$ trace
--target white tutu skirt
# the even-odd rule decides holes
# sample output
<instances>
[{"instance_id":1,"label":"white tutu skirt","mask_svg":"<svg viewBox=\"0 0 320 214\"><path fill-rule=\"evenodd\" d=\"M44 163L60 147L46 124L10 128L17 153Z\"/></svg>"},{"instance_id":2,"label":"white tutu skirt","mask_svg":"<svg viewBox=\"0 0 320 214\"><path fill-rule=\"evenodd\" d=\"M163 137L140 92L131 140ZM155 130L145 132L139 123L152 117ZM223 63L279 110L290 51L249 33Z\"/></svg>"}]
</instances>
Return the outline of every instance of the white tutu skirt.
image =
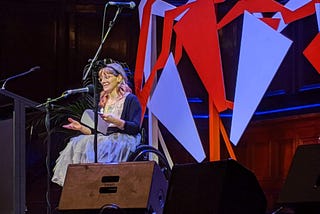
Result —
<instances>
[{"instance_id":1,"label":"white tutu skirt","mask_svg":"<svg viewBox=\"0 0 320 214\"><path fill-rule=\"evenodd\" d=\"M95 158L94 149L94 135L79 135L79 136L71 138L64 150L60 152L60 155L57 160L54 169L53 168L54 173L52 178L52 182L56 183L61 186L63 186L64 181L66 174L67 169L69 164L89 163L93 163ZM106 136L98 133L97 140L97 159L99 163L110 163L125 162L130 154L135 151L136 147L140 142L141 138L140 135L134 136L129 135L120 133L113 133L113 134Z\"/></svg>"}]
</instances>

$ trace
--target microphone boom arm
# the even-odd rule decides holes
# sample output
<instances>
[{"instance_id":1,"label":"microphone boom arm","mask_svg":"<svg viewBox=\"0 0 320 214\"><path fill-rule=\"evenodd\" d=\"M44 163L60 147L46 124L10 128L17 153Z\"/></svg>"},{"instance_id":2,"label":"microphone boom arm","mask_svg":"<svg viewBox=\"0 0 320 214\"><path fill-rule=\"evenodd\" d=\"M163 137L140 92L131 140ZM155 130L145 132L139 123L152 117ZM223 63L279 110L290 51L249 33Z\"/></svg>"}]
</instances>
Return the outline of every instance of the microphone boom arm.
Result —
<instances>
[{"instance_id":1,"label":"microphone boom arm","mask_svg":"<svg viewBox=\"0 0 320 214\"><path fill-rule=\"evenodd\" d=\"M109 25L109 29L108 27L107 31L103 37L96 53L95 54L94 58L91 61L89 67L83 77L83 80L85 80L90 72L94 64L98 57L101 52L104 42L105 44L106 39L110 32L118 16L122 10L122 7L118 7L114 17L112 21L110 21Z\"/></svg>"}]
</instances>

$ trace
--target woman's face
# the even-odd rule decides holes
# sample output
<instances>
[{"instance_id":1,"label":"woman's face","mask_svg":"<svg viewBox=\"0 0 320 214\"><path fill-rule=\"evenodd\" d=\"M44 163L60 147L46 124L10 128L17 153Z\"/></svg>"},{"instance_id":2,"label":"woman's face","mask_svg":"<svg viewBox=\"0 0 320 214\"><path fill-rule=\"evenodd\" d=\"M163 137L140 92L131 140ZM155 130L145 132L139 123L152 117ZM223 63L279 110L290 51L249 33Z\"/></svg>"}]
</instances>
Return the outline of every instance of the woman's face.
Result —
<instances>
[{"instance_id":1,"label":"woman's face","mask_svg":"<svg viewBox=\"0 0 320 214\"><path fill-rule=\"evenodd\" d=\"M99 75L99 81L102 86L103 86L103 90L107 92L108 93L110 93L116 89L118 85L122 80L122 76L118 74L115 74L115 73L112 69L108 68L104 68L100 70Z\"/></svg>"}]
</instances>

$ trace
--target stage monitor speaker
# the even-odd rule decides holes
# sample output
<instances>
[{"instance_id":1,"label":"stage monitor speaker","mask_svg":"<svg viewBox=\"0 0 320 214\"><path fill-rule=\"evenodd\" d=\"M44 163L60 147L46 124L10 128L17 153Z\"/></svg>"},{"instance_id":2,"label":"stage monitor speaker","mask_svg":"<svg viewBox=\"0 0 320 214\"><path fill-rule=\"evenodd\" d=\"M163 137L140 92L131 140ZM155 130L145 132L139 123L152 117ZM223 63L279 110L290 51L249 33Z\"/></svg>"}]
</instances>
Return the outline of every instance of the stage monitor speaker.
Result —
<instances>
[{"instance_id":1,"label":"stage monitor speaker","mask_svg":"<svg viewBox=\"0 0 320 214\"><path fill-rule=\"evenodd\" d=\"M112 206L128 211L124 213L130 213L129 210L133 213L162 213L166 195L168 183L165 177L157 163L153 161L143 161L139 162L127 162L115 164L73 164L69 165L64 185L62 191L59 203L58 210L63 212L72 213L71 211L78 211L74 213L87 213L86 211L93 211L89 213L97 213L106 207Z\"/></svg>"},{"instance_id":2,"label":"stage monitor speaker","mask_svg":"<svg viewBox=\"0 0 320 214\"><path fill-rule=\"evenodd\" d=\"M195 164L190 164L176 165L173 167L167 194L167 198L164 209L164 214L183 214L181 213L195 214L265 214L266 208L266 199L262 190L254 174L234 160L230 159L226 160Z\"/></svg>"},{"instance_id":3,"label":"stage monitor speaker","mask_svg":"<svg viewBox=\"0 0 320 214\"><path fill-rule=\"evenodd\" d=\"M279 195L278 202L279 204L299 210L305 210L300 213L320 213L320 144L311 144L307 145L302 145L298 146L296 150L290 166L286 180ZM310 211L306 211L307 208ZM311 210L316 210L314 212Z\"/></svg>"}]
</instances>

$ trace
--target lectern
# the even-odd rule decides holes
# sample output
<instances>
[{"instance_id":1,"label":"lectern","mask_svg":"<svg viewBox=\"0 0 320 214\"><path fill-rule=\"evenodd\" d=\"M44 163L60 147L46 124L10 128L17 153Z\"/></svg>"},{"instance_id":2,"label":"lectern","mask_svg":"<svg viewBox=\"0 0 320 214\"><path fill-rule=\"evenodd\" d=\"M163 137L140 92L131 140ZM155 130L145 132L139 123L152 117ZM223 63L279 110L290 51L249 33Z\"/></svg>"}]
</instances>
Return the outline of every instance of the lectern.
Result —
<instances>
[{"instance_id":1,"label":"lectern","mask_svg":"<svg viewBox=\"0 0 320 214\"><path fill-rule=\"evenodd\" d=\"M25 145L26 141L25 134L25 127L26 113L27 109L34 110L37 103L13 93L4 89L0 89L0 164L1 173L0 180L0 213L13 214L20 214L25 213L26 206L25 185L26 181L25 174Z\"/></svg>"}]
</instances>

